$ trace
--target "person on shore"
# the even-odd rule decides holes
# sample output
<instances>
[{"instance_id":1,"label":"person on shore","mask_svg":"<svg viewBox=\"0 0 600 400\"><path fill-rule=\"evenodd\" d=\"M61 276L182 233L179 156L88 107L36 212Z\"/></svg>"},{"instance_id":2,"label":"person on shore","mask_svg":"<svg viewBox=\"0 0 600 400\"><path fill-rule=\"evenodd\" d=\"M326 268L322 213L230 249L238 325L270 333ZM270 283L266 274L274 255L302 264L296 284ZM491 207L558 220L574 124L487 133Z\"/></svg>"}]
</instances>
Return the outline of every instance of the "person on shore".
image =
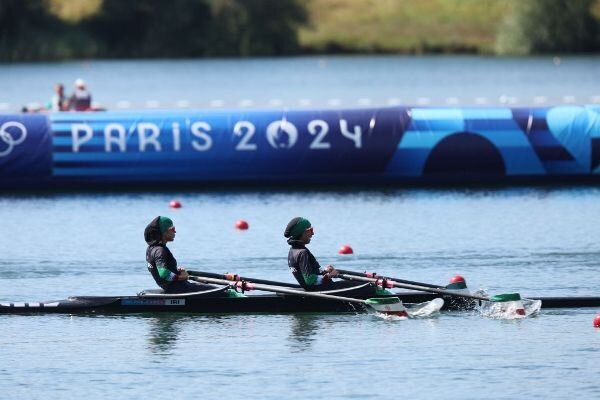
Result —
<instances>
[{"instance_id":1,"label":"person on shore","mask_svg":"<svg viewBox=\"0 0 600 400\"><path fill-rule=\"evenodd\" d=\"M175 240L176 230L172 220L168 217L158 216L151 221L146 227L144 233L145 240L148 245L146 252L147 267L157 284L167 293L181 293L198 292L217 288L214 286L201 284L188 281L189 276L185 268L179 266L171 251L167 248L167 243Z\"/></svg>"},{"instance_id":2,"label":"person on shore","mask_svg":"<svg viewBox=\"0 0 600 400\"><path fill-rule=\"evenodd\" d=\"M75 111L87 111L91 109L91 105L92 99L91 95L87 88L84 79L78 78L75 82L75 89L69 99L68 108Z\"/></svg>"},{"instance_id":3,"label":"person on shore","mask_svg":"<svg viewBox=\"0 0 600 400\"><path fill-rule=\"evenodd\" d=\"M361 283L346 281L333 281L339 274L332 265L328 265L323 269L314 256L306 246L310 243L314 233L314 229L309 221L302 217L294 217L287 225L284 232L284 236L291 247L288 254L288 265L293 275L300 285L307 291L326 291L350 288L364 285ZM359 295L372 295L376 294L376 287L372 286L366 286L356 293Z\"/></svg>"},{"instance_id":4,"label":"person on shore","mask_svg":"<svg viewBox=\"0 0 600 400\"><path fill-rule=\"evenodd\" d=\"M56 83L55 88L55 92L51 98L47 106L47 110L55 112L68 110L66 97L64 94L64 85L61 83Z\"/></svg>"}]
</instances>

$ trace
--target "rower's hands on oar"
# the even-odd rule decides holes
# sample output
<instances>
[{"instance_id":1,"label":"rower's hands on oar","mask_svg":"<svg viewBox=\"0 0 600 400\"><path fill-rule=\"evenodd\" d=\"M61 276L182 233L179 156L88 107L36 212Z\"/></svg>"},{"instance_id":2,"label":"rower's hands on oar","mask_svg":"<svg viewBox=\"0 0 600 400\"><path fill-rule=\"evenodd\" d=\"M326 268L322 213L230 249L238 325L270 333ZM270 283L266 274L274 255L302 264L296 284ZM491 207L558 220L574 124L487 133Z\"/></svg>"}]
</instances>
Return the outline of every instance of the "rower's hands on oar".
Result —
<instances>
[{"instance_id":1,"label":"rower's hands on oar","mask_svg":"<svg viewBox=\"0 0 600 400\"><path fill-rule=\"evenodd\" d=\"M324 276L330 278L337 278L339 274L338 272L333 265L327 265L324 269Z\"/></svg>"},{"instance_id":2,"label":"rower's hands on oar","mask_svg":"<svg viewBox=\"0 0 600 400\"><path fill-rule=\"evenodd\" d=\"M178 280L182 281L183 280L187 280L189 279L189 275L185 268L181 267L178 267Z\"/></svg>"}]
</instances>

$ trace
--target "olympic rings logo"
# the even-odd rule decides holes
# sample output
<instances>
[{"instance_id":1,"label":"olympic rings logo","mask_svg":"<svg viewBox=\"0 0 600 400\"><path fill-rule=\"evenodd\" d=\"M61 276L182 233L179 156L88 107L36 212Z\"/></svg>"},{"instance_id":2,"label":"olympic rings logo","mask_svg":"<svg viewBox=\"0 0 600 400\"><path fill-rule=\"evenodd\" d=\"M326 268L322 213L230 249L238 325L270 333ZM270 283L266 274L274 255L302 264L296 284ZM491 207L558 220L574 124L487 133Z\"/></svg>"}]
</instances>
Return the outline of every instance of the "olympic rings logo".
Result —
<instances>
[{"instance_id":1,"label":"olympic rings logo","mask_svg":"<svg viewBox=\"0 0 600 400\"><path fill-rule=\"evenodd\" d=\"M6 150L0 150L0 157L6 156L12 152L13 148L17 145L22 143L26 139L27 135L27 129L22 123L14 121L10 121L0 125L0 141L3 141L7 146Z\"/></svg>"}]
</instances>

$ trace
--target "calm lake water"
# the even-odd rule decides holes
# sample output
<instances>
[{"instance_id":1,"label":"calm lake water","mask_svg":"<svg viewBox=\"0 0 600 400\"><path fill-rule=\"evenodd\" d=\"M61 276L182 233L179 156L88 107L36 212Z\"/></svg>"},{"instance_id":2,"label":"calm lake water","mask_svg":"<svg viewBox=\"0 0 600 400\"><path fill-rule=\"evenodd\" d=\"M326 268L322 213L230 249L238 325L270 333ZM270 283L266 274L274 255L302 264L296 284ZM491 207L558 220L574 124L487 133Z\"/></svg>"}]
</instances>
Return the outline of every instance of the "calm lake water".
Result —
<instances>
[{"instance_id":1,"label":"calm lake water","mask_svg":"<svg viewBox=\"0 0 600 400\"><path fill-rule=\"evenodd\" d=\"M63 82L70 94L74 80L80 77L86 80L96 102L112 110L145 108L278 107L359 107L403 104L412 105L476 105L545 106L557 104L600 104L600 56L579 57L573 56L555 57L507 58L467 56L343 56L331 57L317 57L193 60L77 61L73 62L24 64L20 63L0 64L0 112L15 111L30 103L45 104L51 96L55 82Z\"/></svg>"},{"instance_id":2,"label":"calm lake water","mask_svg":"<svg viewBox=\"0 0 600 400\"><path fill-rule=\"evenodd\" d=\"M177 240L170 246L181 264L190 268L291 281L286 263L287 247L281 232L291 216L304 215L312 221L316 231L311 249L323 264L332 263L344 269L367 270L425 282L444 283L457 272L465 276L471 289L484 288L491 293L513 292L541 296L598 295L598 231L600 224L600 189L593 187L571 188L529 188L486 190L396 190L320 191L124 193L4 194L0 199L0 220L5 229L0 266L0 301L34 301L80 295L132 294L154 285L144 263L145 245L141 231L156 214L172 216L177 228ZM0 398L23 399L106 398L108 391L117 398L291 398L413 398L489 399L600 397L598 356L600 331L591 326L596 309L543 310L538 317L515 321L487 319L475 313L445 312L432 320L384 321L370 314L246 315L48 316L0 316ZM249 231L235 231L234 222L241 217L249 221ZM354 256L336 255L341 244L353 245ZM177 197L184 208L171 210L167 203Z\"/></svg>"},{"instance_id":3,"label":"calm lake water","mask_svg":"<svg viewBox=\"0 0 600 400\"><path fill-rule=\"evenodd\" d=\"M416 190L410 189L278 190L88 193L0 193L0 224L4 228L0 261L0 301L35 301L65 298L72 295L128 295L155 286L145 266L144 226L156 215L169 215L177 226L177 240L170 246L181 264L195 269L290 281L283 230L289 219L300 214L312 220L316 233L311 248L322 264L332 263L344 269L372 271L422 282L444 283L457 272L464 276L472 290L482 288L493 294L516 291L526 296L598 296L600 251L600 187ZM388 322L367 314L252 315L44 316L0 316L0 399L104 399L108 397L138 399L192 398L329 399L433 398L456 399L545 399L600 398L598 355L600 331L591 326L596 309L543 310L538 317L517 321L490 320L475 313L444 313L433 319ZM99 61L38 64L0 64L0 112L16 111L29 102L45 102L58 80L70 85L75 78L86 78L96 100L110 109L238 107L349 107L386 104L539 105L600 102L600 57L525 58L445 57L306 57L282 59L146 61ZM337 248L348 243L356 250L353 256L337 256ZM249 231L235 231L234 222L242 217L250 223ZM167 208L173 198L184 203L179 211Z\"/></svg>"}]
</instances>

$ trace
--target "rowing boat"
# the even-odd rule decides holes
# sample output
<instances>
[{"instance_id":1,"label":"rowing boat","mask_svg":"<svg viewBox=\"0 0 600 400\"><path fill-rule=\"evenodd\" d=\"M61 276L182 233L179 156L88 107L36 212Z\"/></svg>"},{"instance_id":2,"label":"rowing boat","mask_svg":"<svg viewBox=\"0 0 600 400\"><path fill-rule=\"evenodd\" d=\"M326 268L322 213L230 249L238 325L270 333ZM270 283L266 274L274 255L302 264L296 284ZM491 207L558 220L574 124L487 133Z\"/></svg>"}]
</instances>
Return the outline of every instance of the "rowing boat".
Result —
<instances>
[{"instance_id":1,"label":"rowing boat","mask_svg":"<svg viewBox=\"0 0 600 400\"><path fill-rule=\"evenodd\" d=\"M0 314L40 314L53 313L74 314L85 313L108 314L118 313L125 314L171 312L233 314L260 313L345 313L367 312L367 306L341 301L331 301L295 295L274 294L249 295L242 297L230 297L224 296L228 288L224 287L202 292L183 294L165 294L157 290L146 290L134 296L76 296L61 300L37 302L0 302ZM473 305L477 302L465 303L436 293L407 292L392 294L406 304L425 303L437 298L445 298L444 310L460 310ZM542 300L543 308L565 308L600 307L600 297L528 297L531 299Z\"/></svg>"}]
</instances>

